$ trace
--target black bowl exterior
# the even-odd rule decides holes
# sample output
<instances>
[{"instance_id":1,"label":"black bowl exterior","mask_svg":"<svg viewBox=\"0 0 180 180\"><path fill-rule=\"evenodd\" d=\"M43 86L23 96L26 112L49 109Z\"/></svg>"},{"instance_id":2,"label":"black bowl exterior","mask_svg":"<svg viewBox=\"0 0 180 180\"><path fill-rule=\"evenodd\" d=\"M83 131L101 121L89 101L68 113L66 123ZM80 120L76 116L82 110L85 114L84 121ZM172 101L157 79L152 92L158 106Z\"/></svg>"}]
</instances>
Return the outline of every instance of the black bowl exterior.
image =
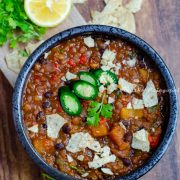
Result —
<instances>
[{"instance_id":1,"label":"black bowl exterior","mask_svg":"<svg viewBox=\"0 0 180 180\"><path fill-rule=\"evenodd\" d=\"M126 31L114 27L99 25L87 25L73 28L59 33L52 37L46 41L39 47L38 47L28 59L20 72L16 82L14 90L12 104L13 102L13 115L15 127L18 134L20 140L25 149L34 162L39 165L42 169L50 175L58 180L72 180L73 178L60 172L52 167L46 163L36 151L33 147L29 139L26 134L26 130L22 118L21 106L22 100L22 96L26 81L32 67L35 63L41 56L41 55L57 45L60 41L71 38L78 35L91 34L98 34L111 36L123 39L133 44L137 47L145 52L154 62L160 71L165 80L167 89L171 90L169 92L170 108L170 113L167 127L162 140L158 148L157 149L146 163L136 170L125 176L121 177L117 177L116 179L121 180L119 179L125 180L136 179L140 177L146 173L161 159L167 148L174 134L177 120L178 110L178 102L177 98L176 89L173 79L167 67L160 56L158 54L152 47L143 40L136 36Z\"/></svg>"}]
</instances>

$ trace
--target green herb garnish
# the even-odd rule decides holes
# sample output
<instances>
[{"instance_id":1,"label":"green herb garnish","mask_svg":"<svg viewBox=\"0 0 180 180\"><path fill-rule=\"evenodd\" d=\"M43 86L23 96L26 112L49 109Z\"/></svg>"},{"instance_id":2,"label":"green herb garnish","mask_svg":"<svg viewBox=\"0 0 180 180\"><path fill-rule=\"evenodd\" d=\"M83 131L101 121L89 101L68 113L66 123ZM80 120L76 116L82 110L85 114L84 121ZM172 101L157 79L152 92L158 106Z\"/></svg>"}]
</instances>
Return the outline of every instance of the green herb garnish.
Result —
<instances>
[{"instance_id":1,"label":"green herb garnish","mask_svg":"<svg viewBox=\"0 0 180 180\"><path fill-rule=\"evenodd\" d=\"M106 95L103 95L102 101L100 103L96 101L92 101L90 104L90 107L88 109L87 119L87 123L88 125L97 126L100 120L100 116L107 118L111 118L112 116L112 109L113 109L112 105L108 104L103 104L104 96Z\"/></svg>"},{"instance_id":2,"label":"green herb garnish","mask_svg":"<svg viewBox=\"0 0 180 180\"><path fill-rule=\"evenodd\" d=\"M86 172L84 170L80 169L75 166L68 164L68 165L71 169L75 170L81 174L84 174Z\"/></svg>"},{"instance_id":3,"label":"green herb garnish","mask_svg":"<svg viewBox=\"0 0 180 180\"><path fill-rule=\"evenodd\" d=\"M42 175L43 179L44 180L56 180L45 173L40 174Z\"/></svg>"},{"instance_id":4,"label":"green herb garnish","mask_svg":"<svg viewBox=\"0 0 180 180\"><path fill-rule=\"evenodd\" d=\"M1 46L9 40L11 49L16 47L18 43L25 43L35 39L35 40L39 40L41 36L42 35L46 32L46 28L43 28L33 24L28 18L24 10L24 1L22 0L0 0L0 46Z\"/></svg>"}]
</instances>

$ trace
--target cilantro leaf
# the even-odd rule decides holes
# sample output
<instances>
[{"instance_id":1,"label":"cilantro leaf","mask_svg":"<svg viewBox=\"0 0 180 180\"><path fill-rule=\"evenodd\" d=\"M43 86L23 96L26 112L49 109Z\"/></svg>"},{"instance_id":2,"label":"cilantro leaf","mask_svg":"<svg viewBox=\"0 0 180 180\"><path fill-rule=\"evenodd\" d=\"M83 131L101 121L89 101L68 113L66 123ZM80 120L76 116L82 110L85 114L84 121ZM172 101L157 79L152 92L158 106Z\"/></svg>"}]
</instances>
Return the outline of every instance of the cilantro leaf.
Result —
<instances>
[{"instance_id":1,"label":"cilantro leaf","mask_svg":"<svg viewBox=\"0 0 180 180\"><path fill-rule=\"evenodd\" d=\"M101 103L95 102L97 101L92 101L90 104L90 108L88 108L88 115L91 116L92 116L97 113L97 112L100 108L101 107Z\"/></svg>"},{"instance_id":2,"label":"cilantro leaf","mask_svg":"<svg viewBox=\"0 0 180 180\"><path fill-rule=\"evenodd\" d=\"M112 105L108 104L103 104L102 107L101 112L101 116L105 117L106 118L111 118L112 116L112 109L113 109Z\"/></svg>"},{"instance_id":3,"label":"cilantro leaf","mask_svg":"<svg viewBox=\"0 0 180 180\"><path fill-rule=\"evenodd\" d=\"M100 120L99 115L98 113L94 114L93 116L87 117L87 124L93 126L97 126Z\"/></svg>"},{"instance_id":4,"label":"cilantro leaf","mask_svg":"<svg viewBox=\"0 0 180 180\"><path fill-rule=\"evenodd\" d=\"M112 112L113 108L112 105L108 104L103 104L103 101L104 97L103 95L102 101L100 103L96 101L92 101L90 104L90 106L87 111L88 111L87 116L87 124L91 126L96 126L98 125L100 120L100 116L107 118L111 118L112 116Z\"/></svg>"},{"instance_id":5,"label":"cilantro leaf","mask_svg":"<svg viewBox=\"0 0 180 180\"><path fill-rule=\"evenodd\" d=\"M18 43L24 43L28 42L32 40L39 40L42 35L46 32L46 28L40 27L32 23L25 13L23 0L1 0L0 3L0 46L1 46L8 41L10 42L10 47L14 48L16 47Z\"/></svg>"}]
</instances>

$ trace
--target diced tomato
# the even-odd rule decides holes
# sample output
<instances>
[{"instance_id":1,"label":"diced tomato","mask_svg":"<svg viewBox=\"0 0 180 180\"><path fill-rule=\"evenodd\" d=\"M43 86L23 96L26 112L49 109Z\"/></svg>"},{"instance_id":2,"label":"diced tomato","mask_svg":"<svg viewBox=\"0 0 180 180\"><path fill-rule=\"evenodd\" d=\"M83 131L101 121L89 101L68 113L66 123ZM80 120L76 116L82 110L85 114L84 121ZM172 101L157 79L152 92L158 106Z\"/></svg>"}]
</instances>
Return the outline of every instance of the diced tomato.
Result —
<instances>
[{"instance_id":1,"label":"diced tomato","mask_svg":"<svg viewBox=\"0 0 180 180\"><path fill-rule=\"evenodd\" d=\"M80 64L86 64L87 62L87 56L84 54L80 56L79 61Z\"/></svg>"},{"instance_id":2,"label":"diced tomato","mask_svg":"<svg viewBox=\"0 0 180 180\"><path fill-rule=\"evenodd\" d=\"M153 136L149 135L148 138L148 139L150 143L151 148L154 149L156 148L159 142L160 136L159 135L157 136Z\"/></svg>"},{"instance_id":3,"label":"diced tomato","mask_svg":"<svg viewBox=\"0 0 180 180\"><path fill-rule=\"evenodd\" d=\"M57 112L62 112L62 108L58 102L57 108Z\"/></svg>"},{"instance_id":4,"label":"diced tomato","mask_svg":"<svg viewBox=\"0 0 180 180\"><path fill-rule=\"evenodd\" d=\"M54 83L52 84L57 83L56 80L57 82L59 78L60 79L58 75L57 74L53 74L50 79L51 83Z\"/></svg>"},{"instance_id":5,"label":"diced tomato","mask_svg":"<svg viewBox=\"0 0 180 180\"><path fill-rule=\"evenodd\" d=\"M42 78L38 75L34 75L35 80L40 80Z\"/></svg>"},{"instance_id":6,"label":"diced tomato","mask_svg":"<svg viewBox=\"0 0 180 180\"><path fill-rule=\"evenodd\" d=\"M54 63L55 70L56 69L60 68L59 67L58 63Z\"/></svg>"},{"instance_id":7,"label":"diced tomato","mask_svg":"<svg viewBox=\"0 0 180 180\"><path fill-rule=\"evenodd\" d=\"M106 119L102 117L101 116L100 123L101 124L102 124L106 122Z\"/></svg>"},{"instance_id":8,"label":"diced tomato","mask_svg":"<svg viewBox=\"0 0 180 180\"><path fill-rule=\"evenodd\" d=\"M76 65L76 63L71 59L70 58L67 62L70 66L75 67Z\"/></svg>"}]
</instances>

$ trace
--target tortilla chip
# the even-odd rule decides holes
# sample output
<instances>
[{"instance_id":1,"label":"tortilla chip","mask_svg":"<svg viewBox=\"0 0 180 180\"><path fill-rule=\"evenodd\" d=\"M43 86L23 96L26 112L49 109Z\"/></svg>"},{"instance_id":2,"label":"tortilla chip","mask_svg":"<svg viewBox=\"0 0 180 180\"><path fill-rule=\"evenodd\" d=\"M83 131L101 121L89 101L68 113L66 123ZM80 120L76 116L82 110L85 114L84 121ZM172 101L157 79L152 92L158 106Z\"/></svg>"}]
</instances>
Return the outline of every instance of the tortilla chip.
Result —
<instances>
[{"instance_id":1,"label":"tortilla chip","mask_svg":"<svg viewBox=\"0 0 180 180\"><path fill-rule=\"evenodd\" d=\"M26 52L30 55L32 54L34 50L44 42L44 40L42 40L36 43L28 43L26 47L25 48Z\"/></svg>"},{"instance_id":2,"label":"tortilla chip","mask_svg":"<svg viewBox=\"0 0 180 180\"><path fill-rule=\"evenodd\" d=\"M118 18L119 23L119 27L125 30L135 34L136 30L135 19L133 14L127 9L122 6L120 7L119 7L118 11L115 11L117 12L113 15Z\"/></svg>"},{"instance_id":3,"label":"tortilla chip","mask_svg":"<svg viewBox=\"0 0 180 180\"><path fill-rule=\"evenodd\" d=\"M22 67L26 61L28 57L20 57L19 62L20 68L22 68Z\"/></svg>"},{"instance_id":4,"label":"tortilla chip","mask_svg":"<svg viewBox=\"0 0 180 180\"><path fill-rule=\"evenodd\" d=\"M143 0L132 0L124 6L126 7L126 8L133 13L134 13L138 12L141 8Z\"/></svg>"},{"instance_id":5,"label":"tortilla chip","mask_svg":"<svg viewBox=\"0 0 180 180\"><path fill-rule=\"evenodd\" d=\"M71 2L81 4L87 1L88 0L74 0Z\"/></svg>"},{"instance_id":6,"label":"tortilla chip","mask_svg":"<svg viewBox=\"0 0 180 180\"><path fill-rule=\"evenodd\" d=\"M122 0L109 0L107 4L103 10L102 13L103 15L108 14L114 13L118 8L118 7L122 6Z\"/></svg>"},{"instance_id":7,"label":"tortilla chip","mask_svg":"<svg viewBox=\"0 0 180 180\"><path fill-rule=\"evenodd\" d=\"M19 62L19 57L17 49L16 51L14 51L11 53L5 56L7 57L5 57L7 65L9 69L16 73L19 73L20 69Z\"/></svg>"}]
</instances>

